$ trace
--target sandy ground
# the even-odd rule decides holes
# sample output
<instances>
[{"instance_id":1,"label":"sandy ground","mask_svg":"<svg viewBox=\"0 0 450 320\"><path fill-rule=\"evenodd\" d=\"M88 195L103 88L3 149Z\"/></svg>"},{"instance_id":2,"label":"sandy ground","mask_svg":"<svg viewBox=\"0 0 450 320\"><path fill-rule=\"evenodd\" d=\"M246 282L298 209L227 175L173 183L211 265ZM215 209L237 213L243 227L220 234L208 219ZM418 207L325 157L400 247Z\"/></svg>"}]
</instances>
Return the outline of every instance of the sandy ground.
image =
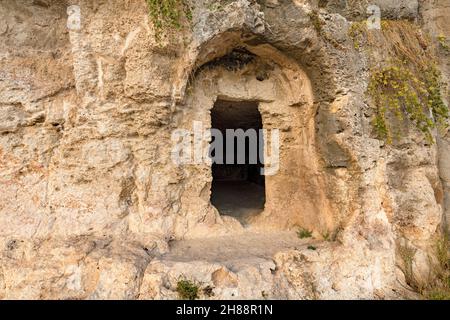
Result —
<instances>
[{"instance_id":1,"label":"sandy ground","mask_svg":"<svg viewBox=\"0 0 450 320\"><path fill-rule=\"evenodd\" d=\"M170 244L170 251L159 258L163 260L183 262L202 261L225 263L231 265L238 263L254 263L263 260L270 260L278 252L307 246L317 241L310 239L299 239L295 231L275 232L259 232L249 229L248 231L238 235L223 236L189 240L175 241ZM264 188L254 183L232 181L222 182L214 184L212 202L222 215L227 215L237 218L245 227L247 219L262 212L264 208Z\"/></svg>"},{"instance_id":2,"label":"sandy ground","mask_svg":"<svg viewBox=\"0 0 450 320\"><path fill-rule=\"evenodd\" d=\"M212 238L188 240L176 241L172 243L170 252L160 258L166 260L186 262L198 260L212 262L234 262L241 260L263 259L265 260L270 259L278 252L291 249L295 249L310 245L314 242L312 239L299 239L295 232L284 232L264 233L249 232L234 236L227 236Z\"/></svg>"}]
</instances>

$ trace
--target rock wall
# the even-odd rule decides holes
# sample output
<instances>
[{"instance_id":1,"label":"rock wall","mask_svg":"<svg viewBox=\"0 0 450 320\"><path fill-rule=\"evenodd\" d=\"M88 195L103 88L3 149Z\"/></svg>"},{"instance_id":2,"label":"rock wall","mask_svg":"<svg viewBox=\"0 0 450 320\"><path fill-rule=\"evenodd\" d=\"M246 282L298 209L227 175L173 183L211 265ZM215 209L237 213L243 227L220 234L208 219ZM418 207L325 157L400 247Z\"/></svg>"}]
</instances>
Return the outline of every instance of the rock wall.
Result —
<instances>
[{"instance_id":1,"label":"rock wall","mask_svg":"<svg viewBox=\"0 0 450 320\"><path fill-rule=\"evenodd\" d=\"M425 30L435 37L441 38L439 46L440 69L441 69L444 83L449 83L450 75L449 51L447 46L450 35L450 28L446 22L447 17L450 12L450 2L445 0L432 2L423 1L421 8L422 17ZM450 178L449 174L450 170L449 166L450 152L449 134L448 131L439 139L439 163L440 173L444 189L445 197L445 211L447 227L449 227L450 215ZM448 104L449 98L449 92L447 86L446 91L446 99Z\"/></svg>"},{"instance_id":2,"label":"rock wall","mask_svg":"<svg viewBox=\"0 0 450 320\"><path fill-rule=\"evenodd\" d=\"M389 146L376 137L371 121L375 110L367 93L369 70L367 53L356 49L348 31L352 23L367 18L363 2L278 0L192 1L192 25L157 41L145 1L5 0L0 3L0 184L0 246L1 250L0 291L1 298L97 298L175 298L176 279L183 274L216 287L215 298L229 297L228 286L238 287L236 298L261 298L260 286L272 298L318 299L331 298L395 298L409 294L403 273L407 269L400 249L407 247L415 251L411 267L415 280L426 283L435 241L443 222L444 207L449 208L448 140L445 136L432 146L413 127L398 145ZM260 219L252 224L251 230L295 230L300 226L312 229L319 242L314 252L305 246L277 252L269 261L233 274L224 264L201 261L166 263L156 258L169 251L170 241L243 234L249 232L233 219L220 216L209 201L210 167L179 167L171 161L171 134L175 129L192 127L193 121L208 120L210 107L217 96L260 101L265 125L286 126L284 160L287 166L267 184L273 197ZM448 7L448 1L374 1L388 19L412 19L430 29L449 34L441 15ZM258 58L255 63L237 72L210 63L238 48L244 47ZM74 18L70 5L80 6L80 28L67 22ZM269 66L266 81L254 80L262 66ZM315 13L323 24L320 34L311 17ZM447 53L442 53L443 71L448 78ZM322 241L325 233L333 234L333 241Z\"/></svg>"}]
</instances>

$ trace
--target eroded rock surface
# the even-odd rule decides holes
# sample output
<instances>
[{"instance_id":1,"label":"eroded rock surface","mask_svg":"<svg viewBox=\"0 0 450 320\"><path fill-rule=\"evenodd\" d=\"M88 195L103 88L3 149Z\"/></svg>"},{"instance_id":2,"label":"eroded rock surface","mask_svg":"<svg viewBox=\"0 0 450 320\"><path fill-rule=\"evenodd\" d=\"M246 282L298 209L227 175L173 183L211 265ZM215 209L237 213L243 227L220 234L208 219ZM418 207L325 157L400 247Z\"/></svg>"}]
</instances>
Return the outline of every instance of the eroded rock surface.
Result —
<instances>
[{"instance_id":1,"label":"eroded rock surface","mask_svg":"<svg viewBox=\"0 0 450 320\"><path fill-rule=\"evenodd\" d=\"M0 4L0 298L61 299L177 299L177 280L187 277L201 286L201 298L292 299L393 299L410 295L401 248L413 249L412 273L417 281L427 282L436 238L443 225L444 211L448 217L450 177L448 133L435 145L429 145L413 127L400 143L389 147L375 135L371 121L374 109L367 92L369 69L367 53L356 49L348 31L353 22L367 19L365 2L325 1L274 0L192 1L192 26L172 33L157 43L145 1L58 1L4 0ZM282 137L280 173L266 179L267 202L264 211L245 227L231 217L221 216L210 202L211 166L177 166L171 159L172 130L192 127L195 120L210 126L210 111L217 98L258 101L264 127L281 129ZM376 1L386 19L413 19L435 36L442 33L448 37L448 0L431 3L424 1ZM237 48L244 48L256 58L238 68L217 62ZM66 23L73 13L67 7L77 5L81 14L80 28ZM313 238L301 241L294 233L301 227L313 230ZM443 76L449 78L448 52L441 50ZM320 35L311 17L316 15L323 24Z\"/></svg>"}]
</instances>

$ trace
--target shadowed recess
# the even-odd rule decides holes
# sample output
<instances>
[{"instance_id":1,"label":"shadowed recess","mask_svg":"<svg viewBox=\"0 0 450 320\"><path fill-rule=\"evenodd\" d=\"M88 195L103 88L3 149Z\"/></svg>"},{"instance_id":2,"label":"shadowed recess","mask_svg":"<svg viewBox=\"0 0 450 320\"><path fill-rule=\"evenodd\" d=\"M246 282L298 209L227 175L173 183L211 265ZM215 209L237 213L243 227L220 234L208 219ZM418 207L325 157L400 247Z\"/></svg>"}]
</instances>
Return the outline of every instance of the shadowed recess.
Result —
<instances>
[{"instance_id":1,"label":"shadowed recess","mask_svg":"<svg viewBox=\"0 0 450 320\"><path fill-rule=\"evenodd\" d=\"M249 130L256 130L257 136L257 155L260 154L263 143L259 134L259 130L263 128L261 115L258 109L258 103L249 101L242 102L218 100L211 111L212 128L220 130L224 138L224 155L228 155L232 154L234 158L234 164L224 163L225 164L213 163L212 168L213 178L211 199L211 203L219 210L220 214L232 216L236 218L245 224L246 220L250 217L258 214L264 209L265 199L265 182L264 175L260 175L263 167L259 155L256 163L252 162L250 154L251 149L249 137L245 139L245 163L241 164L237 164L238 148L238 139L235 139L234 146L234 150L227 150L226 146L230 137L227 137L226 130L231 129L235 130L240 129L246 132ZM213 157L216 154L212 152Z\"/></svg>"}]
</instances>

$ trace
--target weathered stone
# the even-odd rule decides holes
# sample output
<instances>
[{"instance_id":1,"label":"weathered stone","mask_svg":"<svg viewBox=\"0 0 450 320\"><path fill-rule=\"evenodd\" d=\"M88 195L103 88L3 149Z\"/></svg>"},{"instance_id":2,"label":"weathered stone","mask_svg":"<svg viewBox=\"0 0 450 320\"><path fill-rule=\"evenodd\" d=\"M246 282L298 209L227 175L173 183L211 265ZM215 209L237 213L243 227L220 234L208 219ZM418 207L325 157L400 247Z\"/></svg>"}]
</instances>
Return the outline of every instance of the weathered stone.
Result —
<instances>
[{"instance_id":1,"label":"weathered stone","mask_svg":"<svg viewBox=\"0 0 450 320\"><path fill-rule=\"evenodd\" d=\"M1 1L0 13L0 299L177 299L177 282L185 278L199 285L201 299L389 299L409 297L399 248L406 245L415 252L411 266L416 281L427 283L436 238L443 223L443 212L450 213L450 147L448 131L432 146L413 128L395 145L386 145L373 134L373 104L366 94L369 76L368 53L356 50L348 31L352 22L367 19L367 1L319 1L249 1L192 1L192 27L170 32L158 42L144 1L40 1ZM281 129L280 168L277 174L265 177L265 208L243 225L232 216L223 216L211 203L212 168L209 164L179 166L171 160L172 134L175 129L191 129L197 120L211 130L211 109L217 100L257 101L264 129ZM424 30L449 37L447 1L372 1L381 8L383 18L422 21ZM67 5L80 5L81 28L67 27ZM443 79L449 79L448 52L441 51ZM300 227L312 232L313 238L299 239L295 233ZM233 56L235 50L246 53L242 61ZM210 141L201 141L206 150Z\"/></svg>"}]
</instances>

